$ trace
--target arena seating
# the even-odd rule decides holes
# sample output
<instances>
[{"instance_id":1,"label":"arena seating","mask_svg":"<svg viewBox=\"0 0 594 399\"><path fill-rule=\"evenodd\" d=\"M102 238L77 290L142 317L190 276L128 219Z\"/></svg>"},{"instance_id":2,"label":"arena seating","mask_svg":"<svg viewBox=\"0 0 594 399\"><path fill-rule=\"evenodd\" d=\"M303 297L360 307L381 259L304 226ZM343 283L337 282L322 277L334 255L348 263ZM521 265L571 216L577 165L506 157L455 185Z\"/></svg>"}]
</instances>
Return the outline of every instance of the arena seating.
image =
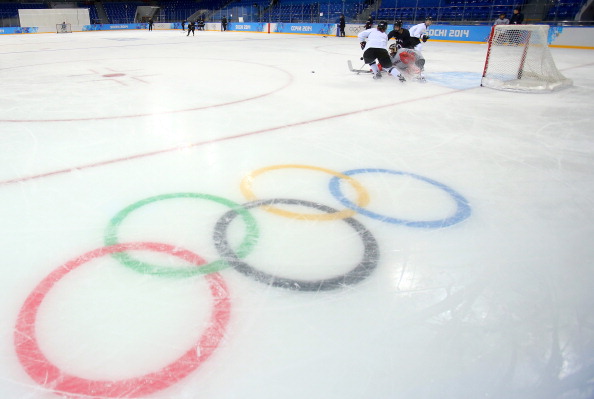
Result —
<instances>
[{"instance_id":1,"label":"arena seating","mask_svg":"<svg viewBox=\"0 0 594 399\"><path fill-rule=\"evenodd\" d=\"M134 22L137 7L146 5L146 3L140 2L103 2L103 6L107 14L110 23L129 23Z\"/></svg>"},{"instance_id":2,"label":"arena seating","mask_svg":"<svg viewBox=\"0 0 594 399\"><path fill-rule=\"evenodd\" d=\"M585 1L578 1L574 2L558 2L553 5L549 10L547 16L547 20L555 21L559 21L572 20L575 16L581 9Z\"/></svg>"},{"instance_id":3,"label":"arena seating","mask_svg":"<svg viewBox=\"0 0 594 399\"><path fill-rule=\"evenodd\" d=\"M240 16L243 21L298 22L313 22L336 23L341 13L345 15L347 23L356 22L362 24L369 14L376 20L385 20L389 22L400 20L409 23L420 21L427 17L431 17L438 23L458 23L462 22L481 23L492 23L501 12L510 17L513 9L518 6L523 6L526 0L356 0L327 0L321 1L299 0L163 0L156 2L162 7L158 19L163 22L178 22L188 18L199 10L206 10L204 14L207 20L218 22L224 16L235 22ZM149 4L146 0L140 1L120 1L112 0L102 2L110 23L130 23L134 21L137 6ZM569 21L573 20L586 0L554 0L549 4L543 22ZM0 27L2 22L13 23L18 17L18 9L29 8L47 8L50 2L16 3L0 2ZM98 21L97 10L91 1L79 1L77 6L89 9L91 21Z\"/></svg>"},{"instance_id":4,"label":"arena seating","mask_svg":"<svg viewBox=\"0 0 594 399\"><path fill-rule=\"evenodd\" d=\"M40 1L39 3L14 3L0 2L0 11L5 17L9 17L18 16L18 9L43 9L48 8L46 4Z\"/></svg>"}]
</instances>

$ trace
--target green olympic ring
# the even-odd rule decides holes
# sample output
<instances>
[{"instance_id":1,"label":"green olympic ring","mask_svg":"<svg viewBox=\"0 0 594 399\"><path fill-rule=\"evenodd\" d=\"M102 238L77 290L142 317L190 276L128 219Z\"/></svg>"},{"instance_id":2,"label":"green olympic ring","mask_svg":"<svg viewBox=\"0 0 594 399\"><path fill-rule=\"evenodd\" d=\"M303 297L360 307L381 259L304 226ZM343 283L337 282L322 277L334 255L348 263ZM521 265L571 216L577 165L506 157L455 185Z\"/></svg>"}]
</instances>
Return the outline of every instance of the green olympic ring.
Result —
<instances>
[{"instance_id":1,"label":"green olympic ring","mask_svg":"<svg viewBox=\"0 0 594 399\"><path fill-rule=\"evenodd\" d=\"M154 202L170 199L185 198L203 199L215 202L226 206L234 211L241 216L246 226L246 235L237 250L238 257L242 258L248 255L258 240L259 236L259 230L256 222L253 216L244 208L239 204L227 199L213 195L197 193L170 193L147 198L139 201L128 206L116 214L110 221L106 230L103 243L107 246L118 244L118 228L129 214L138 209ZM134 258L125 252L112 253L113 257L127 267L143 274L155 275L160 276L182 278L213 273L229 267L229 265L225 260L221 259L212 262L198 268L174 268L167 266L155 265L143 262Z\"/></svg>"}]
</instances>

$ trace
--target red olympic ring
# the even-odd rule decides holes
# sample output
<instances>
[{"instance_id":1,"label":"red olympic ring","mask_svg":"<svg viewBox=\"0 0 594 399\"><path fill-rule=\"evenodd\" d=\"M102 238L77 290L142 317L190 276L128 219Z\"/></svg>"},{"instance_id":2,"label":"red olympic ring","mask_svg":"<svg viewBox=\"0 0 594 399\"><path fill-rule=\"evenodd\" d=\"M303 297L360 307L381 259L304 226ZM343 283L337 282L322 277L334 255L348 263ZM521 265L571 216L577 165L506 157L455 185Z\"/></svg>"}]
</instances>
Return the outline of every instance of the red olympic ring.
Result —
<instances>
[{"instance_id":1,"label":"red olympic ring","mask_svg":"<svg viewBox=\"0 0 594 399\"><path fill-rule=\"evenodd\" d=\"M119 244L96 249L64 264L56 269L40 282L26 300L20 311L15 330L15 346L18 358L25 370L38 384L51 389L59 394L83 395L91 397L128 398L145 396L166 388L187 376L210 357L221 341L230 317L230 302L226 284L218 272L204 276L208 281L210 292L215 300L208 327L199 339L198 343L176 360L160 370L138 377L114 381L100 380L91 380L67 374L51 363L41 351L36 338L35 325L39 307L50 290L67 274L90 260L106 255L129 250L147 250L170 254L198 266L207 263L201 257L189 251L165 244L147 242Z\"/></svg>"}]
</instances>

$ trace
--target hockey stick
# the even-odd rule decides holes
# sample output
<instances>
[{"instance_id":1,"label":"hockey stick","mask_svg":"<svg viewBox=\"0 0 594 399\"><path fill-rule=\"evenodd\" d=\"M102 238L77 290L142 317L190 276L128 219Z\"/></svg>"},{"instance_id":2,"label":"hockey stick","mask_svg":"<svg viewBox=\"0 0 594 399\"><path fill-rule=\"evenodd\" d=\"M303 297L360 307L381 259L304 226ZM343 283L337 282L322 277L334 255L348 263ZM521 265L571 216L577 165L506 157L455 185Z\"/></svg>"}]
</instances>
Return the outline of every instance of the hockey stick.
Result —
<instances>
[{"instance_id":1,"label":"hockey stick","mask_svg":"<svg viewBox=\"0 0 594 399\"><path fill-rule=\"evenodd\" d=\"M373 74L373 70L354 69L350 60L347 60L348 66L350 71L356 73L358 76L360 73ZM425 78L422 75L420 71L419 70L418 76L414 79L417 81L424 83L426 82ZM402 83L406 82L406 80L402 74L401 72L397 77ZM388 71L384 70L380 70L380 73L388 73ZM360 67L363 68L364 64ZM410 75L413 76L415 75Z\"/></svg>"},{"instance_id":2,"label":"hockey stick","mask_svg":"<svg viewBox=\"0 0 594 399\"><path fill-rule=\"evenodd\" d=\"M350 71L356 73L356 74L365 73L372 73L372 71L371 70L355 69L353 68L351 60L347 60L348 66ZM362 69L365 64L365 63L361 66Z\"/></svg>"}]
</instances>

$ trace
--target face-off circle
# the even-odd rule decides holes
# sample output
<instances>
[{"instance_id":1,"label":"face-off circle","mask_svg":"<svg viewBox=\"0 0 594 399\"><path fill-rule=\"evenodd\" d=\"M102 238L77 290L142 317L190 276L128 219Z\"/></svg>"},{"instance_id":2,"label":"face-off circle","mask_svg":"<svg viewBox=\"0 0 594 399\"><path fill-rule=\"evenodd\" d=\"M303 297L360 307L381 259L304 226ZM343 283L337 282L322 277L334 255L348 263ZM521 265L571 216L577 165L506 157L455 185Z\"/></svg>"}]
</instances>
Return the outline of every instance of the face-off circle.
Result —
<instances>
[{"instance_id":1,"label":"face-off circle","mask_svg":"<svg viewBox=\"0 0 594 399\"><path fill-rule=\"evenodd\" d=\"M236 65L240 65L243 71L262 78L246 81L243 74L231 74L227 72L229 63L228 59L198 57L192 60L192 53L188 53L188 58L137 55L130 58L111 57L52 62L37 62L33 64L0 68L3 75L3 89L16 97L26 97L28 101L22 102L18 108L0 107L0 122L17 123L31 123L109 120L175 115L245 103L272 95L285 89L293 84L293 75L279 66L238 59L232 62ZM187 89L186 76L206 75L213 81L226 82L218 86L218 96L181 96L176 94ZM36 95L29 86L53 93L69 92L67 96L61 95L60 101L48 102L44 96ZM27 76L30 85L23 87L20 76ZM92 106L80 107L90 101L89 92L93 97Z\"/></svg>"},{"instance_id":2,"label":"face-off circle","mask_svg":"<svg viewBox=\"0 0 594 399\"><path fill-rule=\"evenodd\" d=\"M340 178L336 177L332 178L329 184L330 191L343 205L369 217L388 223L401 224L411 227L426 228L441 228L450 226L459 223L469 217L471 213L471 209L466 199L460 194L451 188L441 183L423 176L411 173L386 169L356 169L343 172L344 175L351 176L364 173L383 173L406 176L428 183L444 191L452 197L456 204L456 210L454 214L443 219L429 220L421 220L417 221L391 217L370 211L355 203L348 199L340 189Z\"/></svg>"},{"instance_id":3,"label":"face-off circle","mask_svg":"<svg viewBox=\"0 0 594 399\"><path fill-rule=\"evenodd\" d=\"M131 213L140 208L155 202L173 199L179 199L186 198L211 201L235 210L240 215L246 226L246 235L237 249L237 255L242 258L249 253L258 240L259 233L256 221L251 214L240 205L230 200L220 197L212 195L199 193L172 193L147 198L132 204L128 206L116 214L109 222L104 239L104 244L107 246L118 244L118 230L120 226ZM189 268L185 267L177 268L151 264L137 260L125 252L116 252L111 255L123 264L123 265L143 274L148 274L169 277L178 277L182 278L202 274L207 274L220 271L229 265L222 260L217 260L197 268Z\"/></svg>"},{"instance_id":4,"label":"face-off circle","mask_svg":"<svg viewBox=\"0 0 594 399\"><path fill-rule=\"evenodd\" d=\"M353 269L342 275L331 278L318 280L303 280L286 278L270 274L259 270L242 260L230 247L226 236L226 232L230 224L238 214L236 210L231 210L221 217L215 226L214 240L221 257L229 263L232 267L245 275L265 284L286 289L311 292L333 290L356 284L368 277L378 265L379 249L376 240L370 231L353 218L344 218L340 219L353 228L361 238L364 248L362 259ZM295 199L270 199L250 202L242 206L247 209L285 204L303 206L316 209L331 215L339 213L336 209L313 202Z\"/></svg>"},{"instance_id":5,"label":"face-off circle","mask_svg":"<svg viewBox=\"0 0 594 399\"><path fill-rule=\"evenodd\" d=\"M214 305L208 325L197 343L176 360L159 370L142 376L120 380L90 380L65 373L57 366L51 363L41 351L36 335L36 320L40 306L51 289L66 275L91 260L110 254L131 250L143 250L164 253L177 257L198 266L202 265L206 262L194 253L177 247L159 243L142 242L122 244L100 248L86 253L56 269L40 282L26 300L19 313L15 329L14 340L17 357L29 376L39 384L61 395L69 397L131 398L145 396L167 388L185 377L195 370L212 355L222 339L230 317L230 302L226 284L218 273L214 273L206 275Z\"/></svg>"}]
</instances>

